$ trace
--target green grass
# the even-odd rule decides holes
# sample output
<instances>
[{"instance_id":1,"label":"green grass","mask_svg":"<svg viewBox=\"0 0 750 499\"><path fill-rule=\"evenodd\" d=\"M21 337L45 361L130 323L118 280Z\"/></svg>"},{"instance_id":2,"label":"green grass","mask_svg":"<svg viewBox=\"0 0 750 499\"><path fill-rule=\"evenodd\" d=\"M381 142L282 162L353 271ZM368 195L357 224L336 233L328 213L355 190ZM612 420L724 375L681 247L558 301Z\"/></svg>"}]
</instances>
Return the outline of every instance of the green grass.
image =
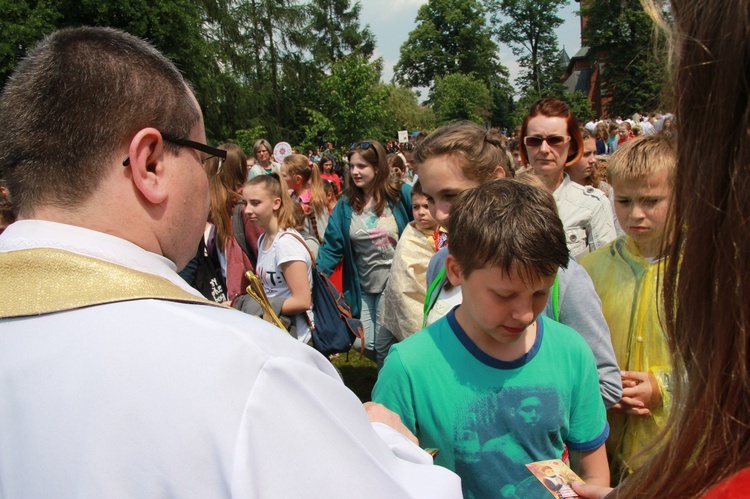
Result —
<instances>
[{"instance_id":1,"label":"green grass","mask_svg":"<svg viewBox=\"0 0 750 499\"><path fill-rule=\"evenodd\" d=\"M340 354L332 360L333 364L338 368L342 375L345 385L353 391L360 399L363 403L371 400L371 392L377 378L377 371L376 364L363 355L360 359L360 351L352 350L347 354Z\"/></svg>"}]
</instances>

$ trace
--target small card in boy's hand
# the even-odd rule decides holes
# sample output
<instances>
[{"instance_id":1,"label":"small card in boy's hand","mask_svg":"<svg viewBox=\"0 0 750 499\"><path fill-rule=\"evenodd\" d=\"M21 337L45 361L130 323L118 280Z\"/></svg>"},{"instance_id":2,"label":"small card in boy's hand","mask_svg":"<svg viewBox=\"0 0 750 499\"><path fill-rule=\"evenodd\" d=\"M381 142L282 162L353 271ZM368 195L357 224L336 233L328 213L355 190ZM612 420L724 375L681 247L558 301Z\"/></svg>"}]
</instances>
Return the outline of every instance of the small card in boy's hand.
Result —
<instances>
[{"instance_id":1,"label":"small card in boy's hand","mask_svg":"<svg viewBox=\"0 0 750 499\"><path fill-rule=\"evenodd\" d=\"M575 473L561 460L547 460L527 464L526 466L531 472L554 497L559 498L575 498L579 497L574 491L570 485L572 481L576 481L583 482L583 480Z\"/></svg>"}]
</instances>

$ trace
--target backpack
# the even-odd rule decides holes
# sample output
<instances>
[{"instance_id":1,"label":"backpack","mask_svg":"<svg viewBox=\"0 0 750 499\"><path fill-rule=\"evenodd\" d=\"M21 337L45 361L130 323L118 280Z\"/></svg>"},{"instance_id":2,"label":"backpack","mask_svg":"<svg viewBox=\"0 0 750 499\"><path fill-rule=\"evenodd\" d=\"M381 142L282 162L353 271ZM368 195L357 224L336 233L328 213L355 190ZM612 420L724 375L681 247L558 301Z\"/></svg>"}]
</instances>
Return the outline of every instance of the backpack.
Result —
<instances>
[{"instance_id":1,"label":"backpack","mask_svg":"<svg viewBox=\"0 0 750 499\"><path fill-rule=\"evenodd\" d=\"M193 281L190 285L198 291L206 298L215 302L219 303L227 301L227 292L226 283L217 264L214 261L211 253L205 244L203 236L201 237L197 254L196 269Z\"/></svg>"},{"instance_id":2,"label":"backpack","mask_svg":"<svg viewBox=\"0 0 750 499\"><path fill-rule=\"evenodd\" d=\"M324 274L317 270L314 257L302 238L296 234L286 232L299 240L310 253L312 264L312 289L313 319L310 324L314 348L327 357L335 353L344 353L350 350L356 338L360 338L361 345L364 346L364 327L360 320L352 316L351 309L342 293L338 291Z\"/></svg>"}]
</instances>

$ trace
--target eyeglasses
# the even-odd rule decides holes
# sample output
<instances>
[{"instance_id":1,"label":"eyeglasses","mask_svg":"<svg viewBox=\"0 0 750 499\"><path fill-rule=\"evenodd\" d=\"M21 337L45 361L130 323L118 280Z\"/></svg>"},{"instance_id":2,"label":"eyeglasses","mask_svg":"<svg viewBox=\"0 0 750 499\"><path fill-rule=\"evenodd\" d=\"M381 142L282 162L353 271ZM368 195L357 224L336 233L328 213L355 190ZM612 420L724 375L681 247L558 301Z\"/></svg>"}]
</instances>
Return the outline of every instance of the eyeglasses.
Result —
<instances>
[{"instance_id":1,"label":"eyeglasses","mask_svg":"<svg viewBox=\"0 0 750 499\"><path fill-rule=\"evenodd\" d=\"M542 143L545 142L551 147L558 147L562 146L571 140L570 136L555 135L551 135L546 137L532 136L528 136L524 137L524 144L528 147L541 147Z\"/></svg>"},{"instance_id":2,"label":"eyeglasses","mask_svg":"<svg viewBox=\"0 0 750 499\"><path fill-rule=\"evenodd\" d=\"M208 156L202 157L200 159L202 164L205 164L209 160L216 157L220 158L220 160L216 174L221 170L223 160L225 160L227 156L227 151L209 146L209 145L186 139L180 139L165 133L160 132L164 141L183 147L189 147L201 152L208 154ZM130 163L129 155L123 162L123 166L128 166Z\"/></svg>"},{"instance_id":3,"label":"eyeglasses","mask_svg":"<svg viewBox=\"0 0 750 499\"><path fill-rule=\"evenodd\" d=\"M355 150L353 149L359 148L362 150L367 150L371 148L373 149L377 157L377 150L374 145L370 142L355 142L350 145L350 150Z\"/></svg>"}]
</instances>

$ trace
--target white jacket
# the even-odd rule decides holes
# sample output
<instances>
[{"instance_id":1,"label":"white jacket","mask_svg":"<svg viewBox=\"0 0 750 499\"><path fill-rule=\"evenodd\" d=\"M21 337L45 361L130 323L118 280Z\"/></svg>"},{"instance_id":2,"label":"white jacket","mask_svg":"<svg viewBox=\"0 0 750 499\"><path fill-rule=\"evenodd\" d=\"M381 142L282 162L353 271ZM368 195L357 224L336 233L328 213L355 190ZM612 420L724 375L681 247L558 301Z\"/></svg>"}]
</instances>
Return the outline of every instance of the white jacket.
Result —
<instances>
[{"instance_id":1,"label":"white jacket","mask_svg":"<svg viewBox=\"0 0 750 499\"><path fill-rule=\"evenodd\" d=\"M553 194L558 210L559 215L563 223L566 235L566 242L571 255L577 259L592 251L605 245L617 237L611 207L609 201L603 193L597 189L590 186L582 186L574 182L565 173L563 181Z\"/></svg>"}]
</instances>

